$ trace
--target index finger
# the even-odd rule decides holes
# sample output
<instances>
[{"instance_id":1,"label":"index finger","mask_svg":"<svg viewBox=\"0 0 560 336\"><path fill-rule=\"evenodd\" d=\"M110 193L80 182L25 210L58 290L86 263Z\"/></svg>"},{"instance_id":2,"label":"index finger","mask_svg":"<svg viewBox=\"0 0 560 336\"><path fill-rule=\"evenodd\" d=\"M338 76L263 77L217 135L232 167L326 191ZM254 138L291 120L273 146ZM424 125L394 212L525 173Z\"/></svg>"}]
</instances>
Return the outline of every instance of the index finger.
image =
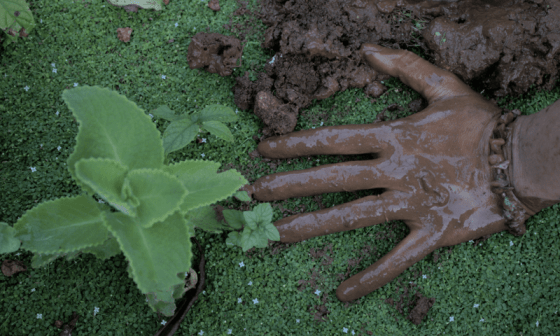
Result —
<instances>
[{"instance_id":1,"label":"index finger","mask_svg":"<svg viewBox=\"0 0 560 336\"><path fill-rule=\"evenodd\" d=\"M472 90L455 75L432 64L413 53L409 51L405 50L392 49L373 44L366 43L361 46L359 52L360 56L364 59L367 64L377 71L399 78L403 83L409 86L419 93L431 104L434 102L460 96L470 95L474 95L482 98L482 96Z\"/></svg>"}]
</instances>

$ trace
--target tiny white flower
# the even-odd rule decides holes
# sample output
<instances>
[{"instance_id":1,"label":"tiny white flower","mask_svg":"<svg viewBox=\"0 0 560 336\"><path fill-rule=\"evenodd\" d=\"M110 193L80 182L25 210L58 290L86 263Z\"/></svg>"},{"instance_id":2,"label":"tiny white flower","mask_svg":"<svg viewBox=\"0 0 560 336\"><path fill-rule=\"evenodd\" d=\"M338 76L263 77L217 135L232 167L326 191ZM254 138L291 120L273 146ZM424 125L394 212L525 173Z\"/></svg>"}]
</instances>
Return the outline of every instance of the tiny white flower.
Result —
<instances>
[{"instance_id":1,"label":"tiny white flower","mask_svg":"<svg viewBox=\"0 0 560 336\"><path fill-rule=\"evenodd\" d=\"M42 319L42 314L37 314L37 319Z\"/></svg>"},{"instance_id":2,"label":"tiny white flower","mask_svg":"<svg viewBox=\"0 0 560 336\"><path fill-rule=\"evenodd\" d=\"M318 159L315 161L320 162L320 160Z\"/></svg>"},{"instance_id":3,"label":"tiny white flower","mask_svg":"<svg viewBox=\"0 0 560 336\"><path fill-rule=\"evenodd\" d=\"M206 138L202 138L202 143L206 143Z\"/></svg>"},{"instance_id":4,"label":"tiny white flower","mask_svg":"<svg viewBox=\"0 0 560 336\"><path fill-rule=\"evenodd\" d=\"M203 294L205 294L205 291L203 291Z\"/></svg>"},{"instance_id":5,"label":"tiny white flower","mask_svg":"<svg viewBox=\"0 0 560 336\"><path fill-rule=\"evenodd\" d=\"M275 60L275 56L274 55L272 59L269 63L269 64L273 64Z\"/></svg>"},{"instance_id":6,"label":"tiny white flower","mask_svg":"<svg viewBox=\"0 0 560 336\"><path fill-rule=\"evenodd\" d=\"M510 242L510 246L513 246L514 243L511 241Z\"/></svg>"},{"instance_id":7,"label":"tiny white flower","mask_svg":"<svg viewBox=\"0 0 560 336\"><path fill-rule=\"evenodd\" d=\"M540 326L539 325L539 321L536 322L536 327Z\"/></svg>"},{"instance_id":8,"label":"tiny white flower","mask_svg":"<svg viewBox=\"0 0 560 336\"><path fill-rule=\"evenodd\" d=\"M205 154L203 153L200 155L203 157L205 157Z\"/></svg>"},{"instance_id":9,"label":"tiny white flower","mask_svg":"<svg viewBox=\"0 0 560 336\"><path fill-rule=\"evenodd\" d=\"M317 289L315 292L316 295L318 295L322 292Z\"/></svg>"},{"instance_id":10,"label":"tiny white flower","mask_svg":"<svg viewBox=\"0 0 560 336\"><path fill-rule=\"evenodd\" d=\"M74 87L77 87L78 85L78 83L74 83Z\"/></svg>"},{"instance_id":11,"label":"tiny white flower","mask_svg":"<svg viewBox=\"0 0 560 336\"><path fill-rule=\"evenodd\" d=\"M248 284L248 285L252 285L252 281L251 280Z\"/></svg>"},{"instance_id":12,"label":"tiny white flower","mask_svg":"<svg viewBox=\"0 0 560 336\"><path fill-rule=\"evenodd\" d=\"M162 79L166 79L166 76L164 75L162 75Z\"/></svg>"},{"instance_id":13,"label":"tiny white flower","mask_svg":"<svg viewBox=\"0 0 560 336\"><path fill-rule=\"evenodd\" d=\"M240 267L244 267L244 263L242 262L240 263L239 264Z\"/></svg>"},{"instance_id":14,"label":"tiny white flower","mask_svg":"<svg viewBox=\"0 0 560 336\"><path fill-rule=\"evenodd\" d=\"M348 332L348 329L347 328L343 328L343 332L346 333Z\"/></svg>"},{"instance_id":15,"label":"tiny white flower","mask_svg":"<svg viewBox=\"0 0 560 336\"><path fill-rule=\"evenodd\" d=\"M315 129L315 127L312 127L312 129Z\"/></svg>"},{"instance_id":16,"label":"tiny white flower","mask_svg":"<svg viewBox=\"0 0 560 336\"><path fill-rule=\"evenodd\" d=\"M228 334L231 334L232 333L232 329L228 329Z\"/></svg>"},{"instance_id":17,"label":"tiny white flower","mask_svg":"<svg viewBox=\"0 0 560 336\"><path fill-rule=\"evenodd\" d=\"M40 19L40 23L42 23L42 19Z\"/></svg>"},{"instance_id":18,"label":"tiny white flower","mask_svg":"<svg viewBox=\"0 0 560 336\"><path fill-rule=\"evenodd\" d=\"M449 320L450 320L450 322L454 321L454 316L451 316Z\"/></svg>"},{"instance_id":19,"label":"tiny white flower","mask_svg":"<svg viewBox=\"0 0 560 336\"><path fill-rule=\"evenodd\" d=\"M97 307L95 307L94 310L94 315L98 313L99 312L99 308Z\"/></svg>"},{"instance_id":20,"label":"tiny white flower","mask_svg":"<svg viewBox=\"0 0 560 336\"><path fill-rule=\"evenodd\" d=\"M62 146L58 146L57 148L59 152L61 148L61 147Z\"/></svg>"},{"instance_id":21,"label":"tiny white flower","mask_svg":"<svg viewBox=\"0 0 560 336\"><path fill-rule=\"evenodd\" d=\"M474 240L469 240L470 243L474 243Z\"/></svg>"},{"instance_id":22,"label":"tiny white flower","mask_svg":"<svg viewBox=\"0 0 560 336\"><path fill-rule=\"evenodd\" d=\"M178 27L178 23L175 23L175 27Z\"/></svg>"},{"instance_id":23,"label":"tiny white flower","mask_svg":"<svg viewBox=\"0 0 560 336\"><path fill-rule=\"evenodd\" d=\"M54 69L55 66L55 63L51 63L51 65Z\"/></svg>"},{"instance_id":24,"label":"tiny white flower","mask_svg":"<svg viewBox=\"0 0 560 336\"><path fill-rule=\"evenodd\" d=\"M296 323L300 323L300 320L298 319L296 319Z\"/></svg>"},{"instance_id":25,"label":"tiny white flower","mask_svg":"<svg viewBox=\"0 0 560 336\"><path fill-rule=\"evenodd\" d=\"M53 71L53 73L57 73L57 69L55 69L57 68L53 69L52 73Z\"/></svg>"},{"instance_id":26,"label":"tiny white flower","mask_svg":"<svg viewBox=\"0 0 560 336\"><path fill-rule=\"evenodd\" d=\"M164 325L166 324L166 321L164 320L162 320L161 324Z\"/></svg>"},{"instance_id":27,"label":"tiny white flower","mask_svg":"<svg viewBox=\"0 0 560 336\"><path fill-rule=\"evenodd\" d=\"M59 112L58 110L55 114L58 116L59 116Z\"/></svg>"},{"instance_id":28,"label":"tiny white flower","mask_svg":"<svg viewBox=\"0 0 560 336\"><path fill-rule=\"evenodd\" d=\"M321 126L323 126L324 122L322 121L320 125Z\"/></svg>"},{"instance_id":29,"label":"tiny white flower","mask_svg":"<svg viewBox=\"0 0 560 336\"><path fill-rule=\"evenodd\" d=\"M381 81L382 85L384 82L385 81Z\"/></svg>"},{"instance_id":30,"label":"tiny white flower","mask_svg":"<svg viewBox=\"0 0 560 336\"><path fill-rule=\"evenodd\" d=\"M43 144L40 144L41 149L43 146Z\"/></svg>"},{"instance_id":31,"label":"tiny white flower","mask_svg":"<svg viewBox=\"0 0 560 336\"><path fill-rule=\"evenodd\" d=\"M236 109L235 113L237 114L238 113L238 109Z\"/></svg>"},{"instance_id":32,"label":"tiny white flower","mask_svg":"<svg viewBox=\"0 0 560 336\"><path fill-rule=\"evenodd\" d=\"M479 322L484 322L484 321L483 317Z\"/></svg>"},{"instance_id":33,"label":"tiny white flower","mask_svg":"<svg viewBox=\"0 0 560 336\"><path fill-rule=\"evenodd\" d=\"M242 301L242 299L240 298L238 298L238 303L241 303Z\"/></svg>"},{"instance_id":34,"label":"tiny white flower","mask_svg":"<svg viewBox=\"0 0 560 336\"><path fill-rule=\"evenodd\" d=\"M35 288L34 288L30 291L34 292L35 290Z\"/></svg>"},{"instance_id":35,"label":"tiny white flower","mask_svg":"<svg viewBox=\"0 0 560 336\"><path fill-rule=\"evenodd\" d=\"M19 256L20 254L21 253L16 253L16 256Z\"/></svg>"},{"instance_id":36,"label":"tiny white flower","mask_svg":"<svg viewBox=\"0 0 560 336\"><path fill-rule=\"evenodd\" d=\"M201 330L200 329L199 335L203 335L205 333Z\"/></svg>"},{"instance_id":37,"label":"tiny white flower","mask_svg":"<svg viewBox=\"0 0 560 336\"><path fill-rule=\"evenodd\" d=\"M424 275L422 276L424 280L425 279L427 278L427 275Z\"/></svg>"},{"instance_id":38,"label":"tiny white flower","mask_svg":"<svg viewBox=\"0 0 560 336\"><path fill-rule=\"evenodd\" d=\"M27 86L23 88L27 91L29 90L29 87Z\"/></svg>"},{"instance_id":39,"label":"tiny white flower","mask_svg":"<svg viewBox=\"0 0 560 336\"><path fill-rule=\"evenodd\" d=\"M255 304L259 303L258 302L258 299L254 299L253 302Z\"/></svg>"},{"instance_id":40,"label":"tiny white flower","mask_svg":"<svg viewBox=\"0 0 560 336\"><path fill-rule=\"evenodd\" d=\"M355 333L353 329L351 333L354 335Z\"/></svg>"},{"instance_id":41,"label":"tiny white flower","mask_svg":"<svg viewBox=\"0 0 560 336\"><path fill-rule=\"evenodd\" d=\"M34 172L36 171L36 168L34 167L30 167L33 173Z\"/></svg>"},{"instance_id":42,"label":"tiny white flower","mask_svg":"<svg viewBox=\"0 0 560 336\"><path fill-rule=\"evenodd\" d=\"M473 308L475 308L479 307L479 304L474 304Z\"/></svg>"}]
</instances>

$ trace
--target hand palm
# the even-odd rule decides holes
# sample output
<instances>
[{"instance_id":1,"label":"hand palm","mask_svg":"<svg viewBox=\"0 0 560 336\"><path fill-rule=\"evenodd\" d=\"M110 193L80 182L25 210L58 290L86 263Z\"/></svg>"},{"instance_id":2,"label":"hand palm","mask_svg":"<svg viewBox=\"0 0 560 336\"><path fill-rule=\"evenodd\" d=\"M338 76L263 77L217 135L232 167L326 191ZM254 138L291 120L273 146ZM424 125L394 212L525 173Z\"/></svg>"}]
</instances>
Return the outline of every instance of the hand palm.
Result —
<instances>
[{"instance_id":1,"label":"hand palm","mask_svg":"<svg viewBox=\"0 0 560 336\"><path fill-rule=\"evenodd\" d=\"M365 270L344 281L337 290L337 297L342 301L351 301L382 287L411 266L439 247L454 245L489 234L507 230L498 196L491 191L492 171L488 162L490 137L499 116L500 109L469 88L452 74L436 67L407 51L390 49L366 43L359 52L375 70L397 77L424 96L430 105L423 111L403 119L375 124L338 126L303 131L267 139L258 145L258 150L263 156L271 158L287 158L311 155L339 155L375 153L379 156L373 160L331 164L295 172L278 173L260 178L248 189L258 200L267 201L335 192L382 188L384 192L378 196L370 196L330 208L281 219L274 224L280 233L281 242L295 242L335 232L345 231L382 223L391 220L404 220L411 232L391 251Z\"/></svg>"}]
</instances>

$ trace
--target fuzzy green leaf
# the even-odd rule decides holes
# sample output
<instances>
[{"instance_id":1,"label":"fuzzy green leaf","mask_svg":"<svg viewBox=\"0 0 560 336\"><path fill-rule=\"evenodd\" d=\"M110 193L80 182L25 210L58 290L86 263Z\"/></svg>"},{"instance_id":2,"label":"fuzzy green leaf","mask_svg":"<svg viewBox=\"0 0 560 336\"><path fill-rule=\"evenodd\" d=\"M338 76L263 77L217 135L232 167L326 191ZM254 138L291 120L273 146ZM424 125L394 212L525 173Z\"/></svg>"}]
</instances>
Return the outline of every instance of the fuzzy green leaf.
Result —
<instances>
[{"instance_id":1,"label":"fuzzy green leaf","mask_svg":"<svg viewBox=\"0 0 560 336\"><path fill-rule=\"evenodd\" d=\"M75 147L67 162L68 168L72 177L80 187L90 194L95 194L92 188L81 182L75 172L75 165L80 159L97 158L102 158L114 160L130 170L144 168L151 168L158 169L163 166L164 158L163 144L160 133L148 115L133 102L117 92L95 86L91 87L87 85L63 91L62 97L79 124Z\"/></svg>"},{"instance_id":2,"label":"fuzzy green leaf","mask_svg":"<svg viewBox=\"0 0 560 336\"><path fill-rule=\"evenodd\" d=\"M105 223L110 232L116 237L120 247L129 263L131 269L130 274L142 293L168 293L171 297L174 286L185 283L176 274L188 272L191 266L192 254L192 246L186 221L178 211L161 222L159 222L148 228L144 228L136 223L134 219L121 213L104 213Z\"/></svg>"},{"instance_id":3,"label":"fuzzy green leaf","mask_svg":"<svg viewBox=\"0 0 560 336\"><path fill-rule=\"evenodd\" d=\"M92 254L101 260L105 260L121 253L120 247L117 241L114 237L110 237L112 238L107 239L103 244L91 247L86 248L82 250L82 253L88 253Z\"/></svg>"},{"instance_id":4,"label":"fuzzy green leaf","mask_svg":"<svg viewBox=\"0 0 560 336\"><path fill-rule=\"evenodd\" d=\"M31 266L32 268L36 268L43 267L60 257L64 256L64 253L54 254L45 254L35 253L32 258L31 261Z\"/></svg>"},{"instance_id":5,"label":"fuzzy green leaf","mask_svg":"<svg viewBox=\"0 0 560 336\"><path fill-rule=\"evenodd\" d=\"M226 141L233 142L234 138L231 132L226 125L219 121L205 121L207 122L203 122L201 128L202 128L214 135Z\"/></svg>"},{"instance_id":6,"label":"fuzzy green leaf","mask_svg":"<svg viewBox=\"0 0 560 336\"><path fill-rule=\"evenodd\" d=\"M230 247L237 246L241 246L240 240L240 236L238 232L231 232L228 234L228 238L226 240L226 246Z\"/></svg>"},{"instance_id":7,"label":"fuzzy green leaf","mask_svg":"<svg viewBox=\"0 0 560 336\"><path fill-rule=\"evenodd\" d=\"M251 211L244 211L243 213L245 224L252 230L256 230L258 226L258 222L259 218L257 214L255 212Z\"/></svg>"},{"instance_id":8,"label":"fuzzy green leaf","mask_svg":"<svg viewBox=\"0 0 560 336\"><path fill-rule=\"evenodd\" d=\"M164 151L165 155L180 149L184 147L194 140L200 129L198 124L193 123L190 119L182 119L177 121L173 121L167 128L164 132L163 137L163 143Z\"/></svg>"},{"instance_id":9,"label":"fuzzy green leaf","mask_svg":"<svg viewBox=\"0 0 560 336\"><path fill-rule=\"evenodd\" d=\"M253 247L267 247L268 243L267 239L263 233L246 228L243 232L240 238L240 243L244 253L245 252Z\"/></svg>"},{"instance_id":10,"label":"fuzzy green leaf","mask_svg":"<svg viewBox=\"0 0 560 336\"><path fill-rule=\"evenodd\" d=\"M159 118L164 119L170 121L177 121L185 118L185 116L177 115L167 106L165 105L161 105L163 106L160 106L156 109L150 112L154 115Z\"/></svg>"},{"instance_id":11,"label":"fuzzy green leaf","mask_svg":"<svg viewBox=\"0 0 560 336\"><path fill-rule=\"evenodd\" d=\"M201 111L196 114L198 118L197 118L199 122L213 121L230 122L237 121L238 117L232 109L226 106L215 104L206 107Z\"/></svg>"},{"instance_id":12,"label":"fuzzy green leaf","mask_svg":"<svg viewBox=\"0 0 560 336\"><path fill-rule=\"evenodd\" d=\"M278 229L271 223L270 224L264 225L263 229L268 239L275 241L280 241L280 237Z\"/></svg>"},{"instance_id":13,"label":"fuzzy green leaf","mask_svg":"<svg viewBox=\"0 0 560 336\"><path fill-rule=\"evenodd\" d=\"M66 253L102 244L107 238L108 232L103 224L104 220L101 212L92 198L84 195L73 197L65 197L45 202L26 212L14 226L16 233L15 238L21 240L22 248L32 252L45 254Z\"/></svg>"},{"instance_id":14,"label":"fuzzy green leaf","mask_svg":"<svg viewBox=\"0 0 560 336\"><path fill-rule=\"evenodd\" d=\"M238 200L246 202L251 201L251 199L248 194L247 191L237 191L233 196L237 198Z\"/></svg>"},{"instance_id":15,"label":"fuzzy green leaf","mask_svg":"<svg viewBox=\"0 0 560 336\"><path fill-rule=\"evenodd\" d=\"M133 217L137 217L136 208L139 203L138 199L133 195L128 198L123 193L123 184L128 171L127 167L122 166L119 162L110 159L90 158L79 160L75 165L76 170L75 172L77 177L107 202L120 211Z\"/></svg>"},{"instance_id":16,"label":"fuzzy green leaf","mask_svg":"<svg viewBox=\"0 0 560 336\"><path fill-rule=\"evenodd\" d=\"M151 227L154 223L163 221L174 212L178 211L185 198L189 194L187 190L179 180L173 175L161 170L149 169L137 169L129 172L125 179L123 186L123 193L129 197L133 194L140 204L136 207L137 215L135 222L145 228Z\"/></svg>"},{"instance_id":17,"label":"fuzzy green leaf","mask_svg":"<svg viewBox=\"0 0 560 336\"><path fill-rule=\"evenodd\" d=\"M242 211L234 210L223 210L223 214L226 221L232 228L237 229L241 229L242 227L245 223L243 213Z\"/></svg>"},{"instance_id":18,"label":"fuzzy green leaf","mask_svg":"<svg viewBox=\"0 0 560 336\"><path fill-rule=\"evenodd\" d=\"M233 229L224 223L219 222L216 217L216 213L212 206L204 206L192 210L187 213L186 218L190 223L196 227L208 232L215 233L222 233L222 230L227 230L229 231Z\"/></svg>"},{"instance_id":19,"label":"fuzzy green leaf","mask_svg":"<svg viewBox=\"0 0 560 336\"><path fill-rule=\"evenodd\" d=\"M257 215L258 219L258 222L259 226L262 225L266 224L271 223L273 214L272 209L270 203L264 203L256 206L253 210L253 212Z\"/></svg>"},{"instance_id":20,"label":"fuzzy green leaf","mask_svg":"<svg viewBox=\"0 0 560 336\"><path fill-rule=\"evenodd\" d=\"M12 227L7 224L9 223L0 222L0 254L9 253L13 252L18 250L21 244L21 242L17 239L13 237L16 235L16 230Z\"/></svg>"},{"instance_id":21,"label":"fuzzy green leaf","mask_svg":"<svg viewBox=\"0 0 560 336\"><path fill-rule=\"evenodd\" d=\"M187 211L203 206L212 204L230 196L242 186L248 183L241 174L234 170L230 170L217 174L216 172L220 165L219 163L195 160L186 160L178 163L163 167L162 170L175 176L182 182L184 186L189 192L181 206L181 213L186 214Z\"/></svg>"}]
</instances>

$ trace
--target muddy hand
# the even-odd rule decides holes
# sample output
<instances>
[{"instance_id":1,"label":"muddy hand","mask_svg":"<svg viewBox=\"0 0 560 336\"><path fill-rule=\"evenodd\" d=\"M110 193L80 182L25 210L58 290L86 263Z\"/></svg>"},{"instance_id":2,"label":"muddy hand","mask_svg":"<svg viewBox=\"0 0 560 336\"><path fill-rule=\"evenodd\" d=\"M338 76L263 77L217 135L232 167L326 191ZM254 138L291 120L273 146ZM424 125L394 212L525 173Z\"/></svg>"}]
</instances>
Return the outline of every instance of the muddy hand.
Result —
<instances>
[{"instance_id":1,"label":"muddy hand","mask_svg":"<svg viewBox=\"0 0 560 336\"><path fill-rule=\"evenodd\" d=\"M402 50L394 50L371 44L364 44L360 50L361 57L374 69L398 78L424 96L430 104L425 110L403 119L373 124L325 127L269 138L258 145L258 151L266 158L289 158L314 155L344 155L376 153L377 159L331 164L299 171L279 173L259 178L248 190L258 201L270 201L328 193L369 189L384 189L380 196L369 196L347 203L318 211L296 215L279 220L275 224L280 233L281 242L296 242L332 233L351 230L395 220L403 220L411 232L391 251L365 270L343 282L338 288L336 294L341 301L355 300L383 286L437 248L454 245L507 229L499 197L491 191L492 171L488 159L490 153L489 142L501 110L465 85L454 75L431 64L410 52Z\"/></svg>"}]
</instances>

